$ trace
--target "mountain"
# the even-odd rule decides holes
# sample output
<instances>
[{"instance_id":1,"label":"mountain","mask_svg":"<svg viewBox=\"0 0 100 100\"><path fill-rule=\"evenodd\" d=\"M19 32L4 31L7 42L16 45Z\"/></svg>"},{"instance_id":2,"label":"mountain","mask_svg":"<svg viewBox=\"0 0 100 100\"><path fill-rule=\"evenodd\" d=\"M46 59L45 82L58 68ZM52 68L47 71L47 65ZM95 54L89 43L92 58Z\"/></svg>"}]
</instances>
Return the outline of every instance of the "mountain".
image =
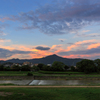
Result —
<instances>
[{"instance_id":1,"label":"mountain","mask_svg":"<svg viewBox=\"0 0 100 100\"><path fill-rule=\"evenodd\" d=\"M7 62L18 63L22 63L28 61L26 62L30 62L34 64L39 63L47 64L51 64L55 61L59 61L64 63L65 64L69 66L75 66L77 62L82 61L80 60L84 60L79 58L71 59L65 58L58 56L54 54L52 55L50 55L42 58L36 59L22 59L24 60L17 59L12 59L5 61L1 61L3 62Z\"/></svg>"}]
</instances>

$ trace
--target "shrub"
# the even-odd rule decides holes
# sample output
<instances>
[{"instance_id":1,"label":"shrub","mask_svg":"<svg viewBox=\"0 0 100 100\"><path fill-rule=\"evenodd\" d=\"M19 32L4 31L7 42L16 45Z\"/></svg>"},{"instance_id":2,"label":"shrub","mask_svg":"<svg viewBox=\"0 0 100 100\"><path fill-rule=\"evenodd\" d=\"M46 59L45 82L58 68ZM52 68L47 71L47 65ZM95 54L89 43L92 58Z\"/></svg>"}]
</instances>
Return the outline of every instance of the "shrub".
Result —
<instances>
[{"instance_id":1,"label":"shrub","mask_svg":"<svg viewBox=\"0 0 100 100\"><path fill-rule=\"evenodd\" d=\"M28 74L27 72L27 76L33 76L33 75L30 71Z\"/></svg>"}]
</instances>

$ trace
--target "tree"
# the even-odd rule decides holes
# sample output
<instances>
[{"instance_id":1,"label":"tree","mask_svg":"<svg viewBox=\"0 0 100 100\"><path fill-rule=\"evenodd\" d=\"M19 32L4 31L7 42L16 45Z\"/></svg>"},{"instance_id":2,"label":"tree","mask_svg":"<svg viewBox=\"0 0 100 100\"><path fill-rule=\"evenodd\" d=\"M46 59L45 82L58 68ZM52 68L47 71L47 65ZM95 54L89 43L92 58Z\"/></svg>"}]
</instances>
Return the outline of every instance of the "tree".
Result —
<instances>
[{"instance_id":1,"label":"tree","mask_svg":"<svg viewBox=\"0 0 100 100\"><path fill-rule=\"evenodd\" d=\"M69 67L66 65L64 67L65 70L68 70Z\"/></svg>"},{"instance_id":2,"label":"tree","mask_svg":"<svg viewBox=\"0 0 100 100\"><path fill-rule=\"evenodd\" d=\"M36 66L41 70L42 70L42 69L44 65L44 64L41 63Z\"/></svg>"},{"instance_id":3,"label":"tree","mask_svg":"<svg viewBox=\"0 0 100 100\"><path fill-rule=\"evenodd\" d=\"M23 71L30 71L31 69L29 65L23 65L21 69Z\"/></svg>"},{"instance_id":4,"label":"tree","mask_svg":"<svg viewBox=\"0 0 100 100\"><path fill-rule=\"evenodd\" d=\"M13 71L20 71L20 67L17 65L13 65L12 68Z\"/></svg>"},{"instance_id":5,"label":"tree","mask_svg":"<svg viewBox=\"0 0 100 100\"><path fill-rule=\"evenodd\" d=\"M78 70L79 71L87 73L90 73L95 72L95 65L93 61L91 60L85 59L81 61L76 64L76 66Z\"/></svg>"},{"instance_id":6,"label":"tree","mask_svg":"<svg viewBox=\"0 0 100 100\"><path fill-rule=\"evenodd\" d=\"M100 71L100 59L95 59L94 62L96 69L97 73L98 72Z\"/></svg>"},{"instance_id":7,"label":"tree","mask_svg":"<svg viewBox=\"0 0 100 100\"><path fill-rule=\"evenodd\" d=\"M11 71L11 69L8 65L7 67L4 67L4 71Z\"/></svg>"},{"instance_id":8,"label":"tree","mask_svg":"<svg viewBox=\"0 0 100 100\"><path fill-rule=\"evenodd\" d=\"M46 71L50 71L50 66L44 65L42 69L42 70Z\"/></svg>"},{"instance_id":9,"label":"tree","mask_svg":"<svg viewBox=\"0 0 100 100\"><path fill-rule=\"evenodd\" d=\"M76 71L75 67L73 66L71 66L71 71Z\"/></svg>"},{"instance_id":10,"label":"tree","mask_svg":"<svg viewBox=\"0 0 100 100\"><path fill-rule=\"evenodd\" d=\"M33 71L39 71L39 68L36 66L34 66L30 69Z\"/></svg>"},{"instance_id":11,"label":"tree","mask_svg":"<svg viewBox=\"0 0 100 100\"><path fill-rule=\"evenodd\" d=\"M61 62L57 61L54 61L52 65L51 70L56 71L64 71L65 69L65 64Z\"/></svg>"},{"instance_id":12,"label":"tree","mask_svg":"<svg viewBox=\"0 0 100 100\"><path fill-rule=\"evenodd\" d=\"M4 69L4 65L0 65L0 71L3 71Z\"/></svg>"}]
</instances>

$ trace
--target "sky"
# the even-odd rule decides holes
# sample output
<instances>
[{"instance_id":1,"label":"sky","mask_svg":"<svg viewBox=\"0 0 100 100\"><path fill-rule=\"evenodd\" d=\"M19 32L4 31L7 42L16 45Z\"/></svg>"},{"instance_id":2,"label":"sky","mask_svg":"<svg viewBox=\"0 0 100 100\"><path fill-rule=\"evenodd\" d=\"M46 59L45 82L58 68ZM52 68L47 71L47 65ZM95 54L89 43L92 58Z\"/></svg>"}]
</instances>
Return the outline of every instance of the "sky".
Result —
<instances>
[{"instance_id":1,"label":"sky","mask_svg":"<svg viewBox=\"0 0 100 100\"><path fill-rule=\"evenodd\" d=\"M49 55L56 54L59 56L67 58L76 58L95 59L100 58L100 0L0 0L0 60L6 60L15 58L22 59L28 59L41 58Z\"/></svg>"}]
</instances>

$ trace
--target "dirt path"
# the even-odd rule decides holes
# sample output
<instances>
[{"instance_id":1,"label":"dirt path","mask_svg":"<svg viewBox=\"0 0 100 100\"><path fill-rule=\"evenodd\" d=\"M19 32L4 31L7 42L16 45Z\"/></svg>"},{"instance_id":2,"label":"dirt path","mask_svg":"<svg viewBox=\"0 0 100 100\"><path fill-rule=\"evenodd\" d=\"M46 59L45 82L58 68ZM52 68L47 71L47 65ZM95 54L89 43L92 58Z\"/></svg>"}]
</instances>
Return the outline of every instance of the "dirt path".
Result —
<instances>
[{"instance_id":1,"label":"dirt path","mask_svg":"<svg viewBox=\"0 0 100 100\"><path fill-rule=\"evenodd\" d=\"M100 88L100 86L0 86L0 88Z\"/></svg>"}]
</instances>

